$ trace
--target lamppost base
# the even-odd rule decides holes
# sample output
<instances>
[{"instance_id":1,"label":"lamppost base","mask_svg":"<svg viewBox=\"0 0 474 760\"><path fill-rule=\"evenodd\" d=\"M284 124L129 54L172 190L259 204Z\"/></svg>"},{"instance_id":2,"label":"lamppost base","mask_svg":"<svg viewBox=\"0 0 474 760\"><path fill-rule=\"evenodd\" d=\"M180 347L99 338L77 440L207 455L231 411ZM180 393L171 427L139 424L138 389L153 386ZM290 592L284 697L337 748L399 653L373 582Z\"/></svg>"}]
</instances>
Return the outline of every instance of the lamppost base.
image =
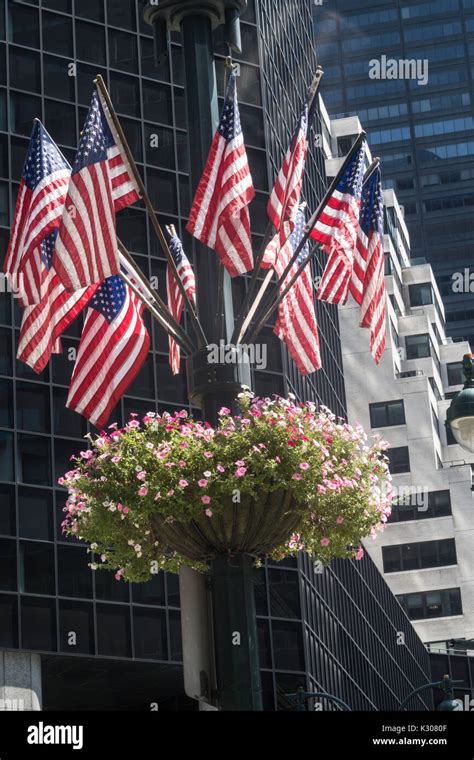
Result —
<instances>
[{"instance_id":1,"label":"lamppost base","mask_svg":"<svg viewBox=\"0 0 474 760\"><path fill-rule=\"evenodd\" d=\"M237 11L239 17L246 9L248 0L156 0L156 2L149 2L144 11L144 20L151 25L159 21L165 21L169 30L174 31L180 31L181 23L184 17L191 15L196 16L196 14L206 16L210 19L213 28L226 23L226 12Z\"/></svg>"}]
</instances>

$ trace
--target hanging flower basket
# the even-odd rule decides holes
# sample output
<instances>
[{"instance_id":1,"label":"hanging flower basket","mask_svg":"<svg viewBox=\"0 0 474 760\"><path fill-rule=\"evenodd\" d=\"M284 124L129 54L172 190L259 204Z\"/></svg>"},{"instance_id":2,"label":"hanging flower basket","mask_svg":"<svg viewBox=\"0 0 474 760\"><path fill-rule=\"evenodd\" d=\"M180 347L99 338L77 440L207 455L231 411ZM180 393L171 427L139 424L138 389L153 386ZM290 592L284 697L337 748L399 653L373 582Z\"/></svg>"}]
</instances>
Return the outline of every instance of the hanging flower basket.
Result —
<instances>
[{"instance_id":1,"label":"hanging flower basket","mask_svg":"<svg viewBox=\"0 0 474 760\"><path fill-rule=\"evenodd\" d=\"M223 554L247 553L259 560L269 555L279 560L303 549L325 563L336 557L361 557L360 539L382 530L390 512L391 490L384 442L376 438L369 444L362 428L354 428L311 403L299 405L281 398L256 399L248 391L240 395L241 414L233 417L228 409L221 409L218 427L190 419L185 411L161 416L147 414L140 423L134 414L123 430L114 425L90 441L90 447L75 458L76 467L59 480L69 491L63 530L90 543L94 558L91 567L114 570L117 578L143 582L161 569L176 570L183 563L204 570L212 559Z\"/></svg>"}]
</instances>

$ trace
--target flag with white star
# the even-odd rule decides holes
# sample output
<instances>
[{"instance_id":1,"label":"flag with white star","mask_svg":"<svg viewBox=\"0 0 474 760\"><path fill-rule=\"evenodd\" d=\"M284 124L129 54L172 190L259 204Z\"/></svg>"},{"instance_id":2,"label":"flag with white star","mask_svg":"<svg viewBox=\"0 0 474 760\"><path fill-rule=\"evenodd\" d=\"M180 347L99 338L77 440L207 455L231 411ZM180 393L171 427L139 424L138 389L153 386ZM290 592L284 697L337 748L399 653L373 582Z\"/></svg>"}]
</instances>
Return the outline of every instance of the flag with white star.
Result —
<instances>
[{"instance_id":1,"label":"flag with white star","mask_svg":"<svg viewBox=\"0 0 474 760\"><path fill-rule=\"evenodd\" d=\"M329 257L323 275L317 295L319 299L333 304L346 303L353 269L361 200L361 195L366 157L366 145L364 141L361 146L355 150L348 165L330 198L321 213L310 235L314 239L320 244Z\"/></svg>"},{"instance_id":2,"label":"flag with white star","mask_svg":"<svg viewBox=\"0 0 474 760\"><path fill-rule=\"evenodd\" d=\"M304 375L312 373L321 368L320 344L314 304L314 295L310 263L302 271L278 306L278 317L273 331L285 344L300 373ZM292 220L287 220L283 222L279 232L275 235L265 251L261 268L273 268L279 280L291 260L305 233L305 216L302 210L298 209ZM284 290L300 266L306 259L309 254L309 246L307 242L280 287L280 293Z\"/></svg>"},{"instance_id":3,"label":"flag with white star","mask_svg":"<svg viewBox=\"0 0 474 760\"><path fill-rule=\"evenodd\" d=\"M384 271L383 227L383 198L380 169L378 168L369 178L363 187L362 192L361 211L357 247L360 258L363 265L363 280L360 292L360 299L356 299L361 306L360 313L360 325L370 329L371 333L370 342L371 351L375 362L379 363L385 347L386 331L386 297Z\"/></svg>"},{"instance_id":4,"label":"flag with white star","mask_svg":"<svg viewBox=\"0 0 474 760\"><path fill-rule=\"evenodd\" d=\"M67 290L76 290L97 283L119 272L119 262L116 233L116 212L139 200L139 190L107 107L98 92L94 91L72 172L53 260L53 264Z\"/></svg>"},{"instance_id":5,"label":"flag with white star","mask_svg":"<svg viewBox=\"0 0 474 760\"><path fill-rule=\"evenodd\" d=\"M13 291L18 295L20 302L23 306L38 303L42 298L43 270L41 259L41 244L59 226L70 177L70 166L40 121L35 119L21 178L9 244L4 265L4 269Z\"/></svg>"},{"instance_id":6,"label":"flag with white star","mask_svg":"<svg viewBox=\"0 0 474 760\"><path fill-rule=\"evenodd\" d=\"M90 302L83 329L68 394L67 407L86 417L94 425L99 428L105 425L112 410L138 374L147 356L150 344L150 338L142 318L143 304L119 275L113 275L102 282L95 292Z\"/></svg>"},{"instance_id":7,"label":"flag with white star","mask_svg":"<svg viewBox=\"0 0 474 760\"><path fill-rule=\"evenodd\" d=\"M196 191L190 213L187 229L193 236L217 252L223 264L231 276L243 274L253 268L253 259L249 212L248 207L255 194L244 143L237 98L236 73L232 69L227 86L221 118L213 140L203 174Z\"/></svg>"}]
</instances>

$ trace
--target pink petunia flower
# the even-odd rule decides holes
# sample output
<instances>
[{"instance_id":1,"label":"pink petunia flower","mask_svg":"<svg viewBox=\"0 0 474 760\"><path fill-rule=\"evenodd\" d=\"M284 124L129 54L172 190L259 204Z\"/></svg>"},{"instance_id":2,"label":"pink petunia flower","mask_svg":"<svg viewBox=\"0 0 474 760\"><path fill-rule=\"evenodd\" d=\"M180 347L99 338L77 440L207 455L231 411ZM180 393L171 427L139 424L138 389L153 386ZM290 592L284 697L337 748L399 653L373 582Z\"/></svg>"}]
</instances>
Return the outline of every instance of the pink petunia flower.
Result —
<instances>
[{"instance_id":1,"label":"pink petunia flower","mask_svg":"<svg viewBox=\"0 0 474 760\"><path fill-rule=\"evenodd\" d=\"M148 488L145 486L141 486L138 491L138 495L142 497L146 496L148 493Z\"/></svg>"},{"instance_id":2,"label":"pink petunia flower","mask_svg":"<svg viewBox=\"0 0 474 760\"><path fill-rule=\"evenodd\" d=\"M340 515L336 518L336 523L338 524L342 524L344 521L344 517Z\"/></svg>"},{"instance_id":3,"label":"pink petunia flower","mask_svg":"<svg viewBox=\"0 0 474 760\"><path fill-rule=\"evenodd\" d=\"M322 547L326 547L329 545L330 541L330 539L328 538L324 538L322 539L321 539L320 543Z\"/></svg>"},{"instance_id":4,"label":"pink petunia flower","mask_svg":"<svg viewBox=\"0 0 474 760\"><path fill-rule=\"evenodd\" d=\"M202 488L206 487L208 485L208 481L205 479L200 479L198 482L198 486Z\"/></svg>"},{"instance_id":5,"label":"pink petunia flower","mask_svg":"<svg viewBox=\"0 0 474 760\"><path fill-rule=\"evenodd\" d=\"M291 478L297 481L301 481L302 478L301 474L297 473L294 473Z\"/></svg>"},{"instance_id":6,"label":"pink petunia flower","mask_svg":"<svg viewBox=\"0 0 474 760\"><path fill-rule=\"evenodd\" d=\"M180 479L179 482L180 487L185 488L188 486L188 481L187 481L184 479Z\"/></svg>"},{"instance_id":7,"label":"pink petunia flower","mask_svg":"<svg viewBox=\"0 0 474 760\"><path fill-rule=\"evenodd\" d=\"M304 462L300 464L300 469L306 471L310 468L310 465L306 462Z\"/></svg>"},{"instance_id":8,"label":"pink petunia flower","mask_svg":"<svg viewBox=\"0 0 474 760\"><path fill-rule=\"evenodd\" d=\"M208 451L204 452L204 457L208 458L212 458L214 456L212 452Z\"/></svg>"},{"instance_id":9,"label":"pink petunia flower","mask_svg":"<svg viewBox=\"0 0 474 760\"><path fill-rule=\"evenodd\" d=\"M204 504L209 504L211 501L211 497L207 495L201 497L201 502Z\"/></svg>"},{"instance_id":10,"label":"pink petunia flower","mask_svg":"<svg viewBox=\"0 0 474 760\"><path fill-rule=\"evenodd\" d=\"M138 472L136 478L143 481L146 477L146 471L142 470L143 471Z\"/></svg>"},{"instance_id":11,"label":"pink petunia flower","mask_svg":"<svg viewBox=\"0 0 474 760\"><path fill-rule=\"evenodd\" d=\"M205 510L205 512L206 516L211 517L212 517L213 513L211 509L209 509L209 508Z\"/></svg>"},{"instance_id":12,"label":"pink petunia flower","mask_svg":"<svg viewBox=\"0 0 474 760\"><path fill-rule=\"evenodd\" d=\"M360 560L363 558L364 554L364 550L361 546L355 556L355 559L359 561Z\"/></svg>"},{"instance_id":13,"label":"pink petunia flower","mask_svg":"<svg viewBox=\"0 0 474 760\"><path fill-rule=\"evenodd\" d=\"M235 472L235 477L242 477L246 474L247 468L241 466L240 468L239 466Z\"/></svg>"},{"instance_id":14,"label":"pink petunia flower","mask_svg":"<svg viewBox=\"0 0 474 760\"><path fill-rule=\"evenodd\" d=\"M225 468L220 464L217 465L217 470L221 473L225 472Z\"/></svg>"}]
</instances>

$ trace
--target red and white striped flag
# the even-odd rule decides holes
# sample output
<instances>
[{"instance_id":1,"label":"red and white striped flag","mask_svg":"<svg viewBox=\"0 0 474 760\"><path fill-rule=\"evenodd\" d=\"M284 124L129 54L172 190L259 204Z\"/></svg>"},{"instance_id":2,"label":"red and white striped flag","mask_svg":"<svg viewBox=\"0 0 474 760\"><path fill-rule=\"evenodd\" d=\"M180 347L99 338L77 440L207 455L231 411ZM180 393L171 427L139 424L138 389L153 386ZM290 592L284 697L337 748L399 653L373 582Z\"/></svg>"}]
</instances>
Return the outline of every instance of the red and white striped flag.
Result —
<instances>
[{"instance_id":1,"label":"red and white striped flag","mask_svg":"<svg viewBox=\"0 0 474 760\"><path fill-rule=\"evenodd\" d=\"M385 347L386 333L386 297L384 271L383 225L383 199L380 168L378 168L363 186L359 235L359 247L365 267L360 313L360 326L370 328L370 345L372 354L376 363L380 362Z\"/></svg>"},{"instance_id":2,"label":"red and white striped flag","mask_svg":"<svg viewBox=\"0 0 474 760\"><path fill-rule=\"evenodd\" d=\"M291 288L278 307L278 316L274 331L279 338L284 341L300 373L304 375L311 373L321 368L320 345L314 303L314 294L310 263L300 274ZM272 267L280 278L301 241L305 231L305 219L303 211L298 210L292 224L289 220L284 222L279 232L273 238L266 250L262 262L262 268ZM284 289L299 267L309 254L309 247L307 242L279 290Z\"/></svg>"},{"instance_id":3,"label":"red and white striped flag","mask_svg":"<svg viewBox=\"0 0 474 760\"><path fill-rule=\"evenodd\" d=\"M267 205L267 215L278 232L283 222L294 219L299 207L307 151L308 105L305 105L278 175Z\"/></svg>"},{"instance_id":4,"label":"red and white striped flag","mask_svg":"<svg viewBox=\"0 0 474 760\"><path fill-rule=\"evenodd\" d=\"M241 275L253 268L253 257L248 206L255 194L247 158L240 121L236 84L236 73L232 71L229 78L221 117L200 182L197 188L191 209L187 229L196 238L217 252L223 264L231 276Z\"/></svg>"},{"instance_id":5,"label":"red and white striped flag","mask_svg":"<svg viewBox=\"0 0 474 760\"><path fill-rule=\"evenodd\" d=\"M112 410L138 374L148 354L150 338L142 318L143 304L118 274L103 281L92 297L84 325L68 394L67 407L86 417L96 427L104 427Z\"/></svg>"},{"instance_id":6,"label":"red and white striped flag","mask_svg":"<svg viewBox=\"0 0 474 760\"><path fill-rule=\"evenodd\" d=\"M41 242L46 239L51 232L59 226L69 181L71 168L40 121L35 120L22 174L4 269L13 291L17 292L21 305L25 305L38 303L43 295L44 269L41 259Z\"/></svg>"},{"instance_id":7,"label":"red and white striped flag","mask_svg":"<svg viewBox=\"0 0 474 760\"><path fill-rule=\"evenodd\" d=\"M44 370L52 353L61 353L61 347L60 336L74 320L86 305L96 290L97 285L71 293L66 291L55 271L51 266L51 262L57 231L53 231L40 245L43 270L42 298L38 304L27 306L23 313L18 346L17 359L27 364L38 374Z\"/></svg>"},{"instance_id":8,"label":"red and white striped flag","mask_svg":"<svg viewBox=\"0 0 474 760\"><path fill-rule=\"evenodd\" d=\"M356 245L362 186L365 165L366 147L364 142L355 152L332 195L328 201L310 235L315 240L320 243L323 249L329 256L317 294L318 299L335 304L346 303L354 264L354 252Z\"/></svg>"},{"instance_id":9,"label":"red and white striped flag","mask_svg":"<svg viewBox=\"0 0 474 760\"><path fill-rule=\"evenodd\" d=\"M196 286L194 273L190 263L184 251L181 241L175 233L169 241L169 248L174 260L180 278L190 300L195 303ZM168 307L175 320L179 323L181 318L184 307L184 300L170 267L168 263L166 274L166 280ZM180 347L173 338L169 335L169 357L172 374L175 375L179 373L180 369Z\"/></svg>"},{"instance_id":10,"label":"red and white striped flag","mask_svg":"<svg viewBox=\"0 0 474 760\"><path fill-rule=\"evenodd\" d=\"M98 92L94 91L72 172L53 260L53 265L67 290L77 290L102 281L108 277L119 272L119 262L116 235L116 212L140 199L139 190L107 107Z\"/></svg>"}]
</instances>

